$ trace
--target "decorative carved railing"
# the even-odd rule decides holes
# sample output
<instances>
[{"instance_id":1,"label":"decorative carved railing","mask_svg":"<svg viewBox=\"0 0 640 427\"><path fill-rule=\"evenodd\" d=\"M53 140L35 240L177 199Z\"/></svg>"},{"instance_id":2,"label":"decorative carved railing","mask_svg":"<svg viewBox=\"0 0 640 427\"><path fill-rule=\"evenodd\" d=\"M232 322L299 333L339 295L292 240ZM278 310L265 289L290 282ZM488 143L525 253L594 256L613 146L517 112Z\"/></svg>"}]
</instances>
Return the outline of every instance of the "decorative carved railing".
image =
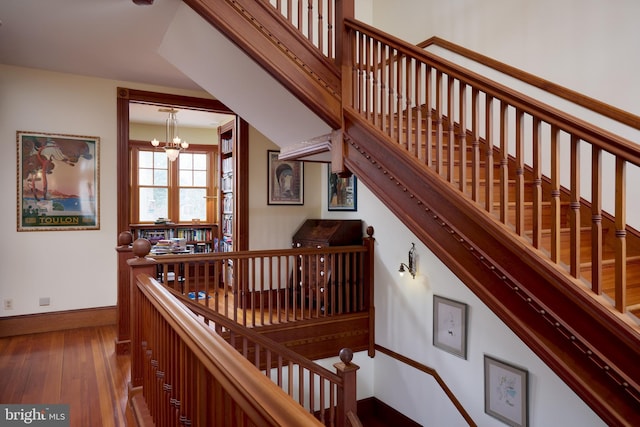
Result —
<instances>
[{"instance_id":1,"label":"decorative carved railing","mask_svg":"<svg viewBox=\"0 0 640 427\"><path fill-rule=\"evenodd\" d=\"M155 425L163 426L178 425L324 425L347 426L352 425L348 418L356 407L355 385L357 366L350 363L352 354L348 349L341 352L342 362L335 364L337 375L323 368L255 332L232 321L195 302L179 301L179 294L173 293L143 272L153 272L155 266L144 258L136 258L130 261L132 281L132 385L134 392L129 395L140 425L150 418ZM244 356L238 358L238 351Z\"/></svg>"},{"instance_id":2,"label":"decorative carved railing","mask_svg":"<svg viewBox=\"0 0 640 427\"><path fill-rule=\"evenodd\" d=\"M604 296L613 299L615 309L622 314L640 309L639 282L635 279L640 249L627 246L627 233L634 232L627 224L626 215L628 170L640 166L640 150L631 142L455 65L439 57L407 44L356 21L347 20L349 57L352 72L343 97L345 103L397 144L511 229L522 240L540 250L540 254L567 271L574 279L587 281L595 297ZM611 280L603 280L604 269L611 272ZM588 211L580 207L584 200L590 201ZM612 166L608 176L602 162ZM608 219L612 229L602 225ZM603 180L611 190L604 191ZM610 211L604 212L605 201ZM613 238L605 241L608 232ZM494 179L500 183L494 188Z\"/></svg>"}]
</instances>

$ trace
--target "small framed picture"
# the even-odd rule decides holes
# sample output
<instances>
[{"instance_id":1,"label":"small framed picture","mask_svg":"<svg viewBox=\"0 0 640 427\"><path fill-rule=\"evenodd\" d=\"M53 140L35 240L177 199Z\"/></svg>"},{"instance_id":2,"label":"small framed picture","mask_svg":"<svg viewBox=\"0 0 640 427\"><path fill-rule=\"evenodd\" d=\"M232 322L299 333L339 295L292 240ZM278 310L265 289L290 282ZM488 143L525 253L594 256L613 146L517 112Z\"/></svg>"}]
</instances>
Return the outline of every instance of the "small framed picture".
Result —
<instances>
[{"instance_id":1,"label":"small framed picture","mask_svg":"<svg viewBox=\"0 0 640 427\"><path fill-rule=\"evenodd\" d=\"M328 165L328 211L357 211L357 178L353 175L347 178L341 178L336 173L332 173Z\"/></svg>"},{"instance_id":2,"label":"small framed picture","mask_svg":"<svg viewBox=\"0 0 640 427\"><path fill-rule=\"evenodd\" d=\"M468 309L466 304L439 296L433 295L433 342L434 346L439 348L464 359L467 359L467 313Z\"/></svg>"},{"instance_id":3,"label":"small framed picture","mask_svg":"<svg viewBox=\"0 0 640 427\"><path fill-rule=\"evenodd\" d=\"M279 151L268 150L268 191L267 196L269 205L304 205L304 166L302 161L291 161L279 160Z\"/></svg>"},{"instance_id":4,"label":"small framed picture","mask_svg":"<svg viewBox=\"0 0 640 427\"><path fill-rule=\"evenodd\" d=\"M519 427L528 427L528 372L525 370L486 355L484 355L484 364L485 402L485 413L494 417L502 421L510 426Z\"/></svg>"}]
</instances>

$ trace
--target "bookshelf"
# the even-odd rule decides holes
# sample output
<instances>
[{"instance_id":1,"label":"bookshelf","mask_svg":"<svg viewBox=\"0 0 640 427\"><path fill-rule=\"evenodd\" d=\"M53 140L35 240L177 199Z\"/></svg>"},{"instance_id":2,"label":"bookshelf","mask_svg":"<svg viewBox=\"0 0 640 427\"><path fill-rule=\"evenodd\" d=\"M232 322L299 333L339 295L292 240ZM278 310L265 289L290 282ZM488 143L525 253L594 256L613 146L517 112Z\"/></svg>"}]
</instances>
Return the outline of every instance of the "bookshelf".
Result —
<instances>
[{"instance_id":1,"label":"bookshelf","mask_svg":"<svg viewBox=\"0 0 640 427\"><path fill-rule=\"evenodd\" d=\"M210 252L215 251L218 238L218 225L205 223L195 224L179 224L172 223L168 224L130 224L130 229L133 235L134 240L138 238L144 238L154 244L161 240L168 240L176 238L185 239L187 245L194 245L194 252Z\"/></svg>"},{"instance_id":2,"label":"bookshelf","mask_svg":"<svg viewBox=\"0 0 640 427\"><path fill-rule=\"evenodd\" d=\"M220 227L219 246L219 251L223 252L248 250L248 217L247 213L248 203L248 123L237 117L236 119L226 123L218 128L219 142L219 186L220 190L219 203L219 215L218 222Z\"/></svg>"}]
</instances>

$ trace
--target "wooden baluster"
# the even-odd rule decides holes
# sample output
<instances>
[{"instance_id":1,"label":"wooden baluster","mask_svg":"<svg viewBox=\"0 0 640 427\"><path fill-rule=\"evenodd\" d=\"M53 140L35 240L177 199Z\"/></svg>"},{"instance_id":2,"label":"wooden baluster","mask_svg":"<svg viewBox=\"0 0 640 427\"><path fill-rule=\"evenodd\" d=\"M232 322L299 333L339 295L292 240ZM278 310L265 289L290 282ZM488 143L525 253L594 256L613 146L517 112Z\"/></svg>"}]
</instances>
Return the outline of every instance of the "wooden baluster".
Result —
<instances>
[{"instance_id":1,"label":"wooden baluster","mask_svg":"<svg viewBox=\"0 0 640 427\"><path fill-rule=\"evenodd\" d=\"M321 378L319 378L319 403L320 417L320 421L323 425L327 425L326 422L326 416L325 412L327 407L325 400L325 392L326 394L325 387L326 381Z\"/></svg>"},{"instance_id":2,"label":"wooden baluster","mask_svg":"<svg viewBox=\"0 0 640 427\"><path fill-rule=\"evenodd\" d=\"M493 131L493 122L494 118L493 111L493 102L494 98L486 93L485 98L485 136L486 144L485 175L485 180L486 184L485 189L485 210L490 213L493 212L494 198L494 169L493 150L494 146Z\"/></svg>"},{"instance_id":3,"label":"wooden baluster","mask_svg":"<svg viewBox=\"0 0 640 427\"><path fill-rule=\"evenodd\" d=\"M302 32L303 28L304 16L303 6L303 2L302 0L298 0L297 3L297 26L298 30Z\"/></svg>"},{"instance_id":4,"label":"wooden baluster","mask_svg":"<svg viewBox=\"0 0 640 427\"><path fill-rule=\"evenodd\" d=\"M414 153L413 130L413 111L412 107L413 101L412 99L414 79L412 77L412 67L413 61L410 57L405 57L405 79L406 83L405 96L405 106L404 106L406 118L406 147L409 153Z\"/></svg>"},{"instance_id":5,"label":"wooden baluster","mask_svg":"<svg viewBox=\"0 0 640 427\"><path fill-rule=\"evenodd\" d=\"M560 192L560 159L559 136L559 128L552 124L551 131L551 205L551 260L556 263L559 263L560 253L560 211L561 207Z\"/></svg>"},{"instance_id":6,"label":"wooden baluster","mask_svg":"<svg viewBox=\"0 0 640 427\"><path fill-rule=\"evenodd\" d=\"M376 40L372 40L372 64L373 68L372 73L372 107L373 123L376 128L379 128L381 123L380 110L379 74L383 68L379 61L379 53L380 43Z\"/></svg>"},{"instance_id":7,"label":"wooden baluster","mask_svg":"<svg viewBox=\"0 0 640 427\"><path fill-rule=\"evenodd\" d=\"M358 79L357 80L356 107L357 111L362 114L364 110L364 106L363 95L365 89L364 84L364 79L365 79L363 67L364 55L364 41L367 36L361 34L358 40L358 47L357 52L358 58L356 62L357 72Z\"/></svg>"},{"instance_id":8,"label":"wooden baluster","mask_svg":"<svg viewBox=\"0 0 640 427\"><path fill-rule=\"evenodd\" d=\"M327 1L327 12L328 16L327 29L327 56L332 59L335 59L334 46L336 42L334 33L335 19L334 21L335 13L333 8L335 3L331 0Z\"/></svg>"},{"instance_id":9,"label":"wooden baluster","mask_svg":"<svg viewBox=\"0 0 640 427\"><path fill-rule=\"evenodd\" d=\"M508 223L508 208L509 210L508 187L509 183L508 164L508 105L503 100L500 103L500 221L506 224Z\"/></svg>"},{"instance_id":10,"label":"wooden baluster","mask_svg":"<svg viewBox=\"0 0 640 427\"><path fill-rule=\"evenodd\" d=\"M414 96L415 122L415 141L414 156L420 160L424 161L422 132L423 126L421 95L423 90L422 87L423 82L422 71L422 62L416 61L415 64L415 92Z\"/></svg>"},{"instance_id":11,"label":"wooden baluster","mask_svg":"<svg viewBox=\"0 0 640 427\"><path fill-rule=\"evenodd\" d=\"M448 182L453 183L454 175L454 169L455 139L454 97L454 91L455 79L449 75L447 77L447 109L448 129L447 152L447 161L448 165L446 178L447 177Z\"/></svg>"},{"instance_id":12,"label":"wooden baluster","mask_svg":"<svg viewBox=\"0 0 640 427\"><path fill-rule=\"evenodd\" d=\"M443 146L443 93L442 95L443 76L441 71L437 70L436 75L435 87L436 93L436 103L435 107L436 121L435 161L436 169L436 173L442 175L443 163L443 152L442 154Z\"/></svg>"},{"instance_id":13,"label":"wooden baluster","mask_svg":"<svg viewBox=\"0 0 640 427\"><path fill-rule=\"evenodd\" d=\"M540 249L541 244L542 218L542 174L541 170L542 166L541 154L542 150L541 120L535 116L533 119L533 134L532 138L533 142L532 153L533 158L532 163L534 179L533 186L533 197L532 222L533 226L532 243L535 248Z\"/></svg>"},{"instance_id":14,"label":"wooden baluster","mask_svg":"<svg viewBox=\"0 0 640 427\"><path fill-rule=\"evenodd\" d=\"M393 140L395 140L396 131L395 127L394 116L396 115L395 106L395 94L394 90L395 86L395 78L394 76L396 57L395 51L389 46L389 59L388 82L388 107L389 125L388 129L389 133L389 137Z\"/></svg>"},{"instance_id":15,"label":"wooden baluster","mask_svg":"<svg viewBox=\"0 0 640 427\"><path fill-rule=\"evenodd\" d=\"M388 74L389 66L387 53L389 48L385 45L380 45L380 60L380 101L381 129L383 133L387 134L389 130L389 117L388 102L387 100L388 94L387 90L388 86Z\"/></svg>"},{"instance_id":16,"label":"wooden baluster","mask_svg":"<svg viewBox=\"0 0 640 427\"><path fill-rule=\"evenodd\" d=\"M616 229L615 234L615 306L618 311L624 313L626 309L626 283L627 279L626 272L626 199L626 162L619 157L616 157L615 190L615 225Z\"/></svg>"},{"instance_id":17,"label":"wooden baluster","mask_svg":"<svg viewBox=\"0 0 640 427\"><path fill-rule=\"evenodd\" d=\"M458 98L459 110L459 133L458 137L459 143L459 186L459 190L464 193L466 191L467 175L467 163L466 143L467 121L467 103L466 98L467 84L459 80L459 94Z\"/></svg>"},{"instance_id":18,"label":"wooden baluster","mask_svg":"<svg viewBox=\"0 0 640 427\"><path fill-rule=\"evenodd\" d=\"M524 234L524 214L525 210L524 201L524 122L524 113L521 109L516 109L516 162L516 233L522 237Z\"/></svg>"},{"instance_id":19,"label":"wooden baluster","mask_svg":"<svg viewBox=\"0 0 640 427\"><path fill-rule=\"evenodd\" d=\"M479 187L480 181L480 157L479 148L480 144L479 127L479 90L475 88L472 88L471 103L472 125L472 148L471 193L472 200L479 203L480 191ZM490 183L486 183L487 186L493 185Z\"/></svg>"},{"instance_id":20,"label":"wooden baluster","mask_svg":"<svg viewBox=\"0 0 640 427\"><path fill-rule=\"evenodd\" d=\"M405 56L396 51L396 101L395 105L396 119L395 127L396 131L396 136L395 140L396 144L403 145L406 149L406 144L403 143L403 130L406 129L404 114L403 95L404 97L403 80L403 74Z\"/></svg>"},{"instance_id":21,"label":"wooden baluster","mask_svg":"<svg viewBox=\"0 0 640 427\"><path fill-rule=\"evenodd\" d=\"M371 107L373 86L371 76L371 47L372 41L371 37L367 37L365 40L363 56L364 65L364 105L365 117L367 121L371 121Z\"/></svg>"},{"instance_id":22,"label":"wooden baluster","mask_svg":"<svg viewBox=\"0 0 640 427\"><path fill-rule=\"evenodd\" d=\"M315 398L315 383L314 379L315 377L313 373L309 370L303 369L308 372L308 383L305 388L309 391L309 410L312 414L316 413ZM301 365L300 367L302 371L303 370Z\"/></svg>"},{"instance_id":23,"label":"wooden baluster","mask_svg":"<svg viewBox=\"0 0 640 427\"><path fill-rule=\"evenodd\" d=\"M313 42L314 15L313 10L313 0L308 0L307 5L307 37L309 41Z\"/></svg>"},{"instance_id":24,"label":"wooden baluster","mask_svg":"<svg viewBox=\"0 0 640 427\"><path fill-rule=\"evenodd\" d=\"M592 216L591 239L591 255L592 273L591 277L592 291L598 295L602 294L602 269L603 249L602 220L602 150L592 143L591 192L592 190L591 211Z\"/></svg>"},{"instance_id":25,"label":"wooden baluster","mask_svg":"<svg viewBox=\"0 0 640 427\"><path fill-rule=\"evenodd\" d=\"M571 170L570 174L571 178L571 200L570 204L571 212L570 223L571 221L570 238L570 273L573 277L580 278L580 265L581 231L580 208L580 139L576 136L571 134Z\"/></svg>"},{"instance_id":26,"label":"wooden baluster","mask_svg":"<svg viewBox=\"0 0 640 427\"><path fill-rule=\"evenodd\" d=\"M425 72L425 106L426 110L425 115L425 162L428 167L432 167L433 163L433 145L434 141L433 134L433 110L432 105L433 101L432 92L432 86L433 82L432 80L433 68L427 65Z\"/></svg>"}]
</instances>

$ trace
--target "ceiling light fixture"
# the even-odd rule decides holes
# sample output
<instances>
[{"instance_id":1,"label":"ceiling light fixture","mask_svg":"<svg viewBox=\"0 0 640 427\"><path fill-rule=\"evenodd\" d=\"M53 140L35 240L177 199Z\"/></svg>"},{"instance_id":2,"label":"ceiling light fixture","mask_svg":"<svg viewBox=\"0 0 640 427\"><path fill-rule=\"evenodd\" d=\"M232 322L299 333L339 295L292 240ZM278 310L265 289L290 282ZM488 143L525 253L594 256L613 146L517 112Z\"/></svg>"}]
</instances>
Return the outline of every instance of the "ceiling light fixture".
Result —
<instances>
[{"instance_id":1,"label":"ceiling light fixture","mask_svg":"<svg viewBox=\"0 0 640 427\"><path fill-rule=\"evenodd\" d=\"M165 151L167 156L170 161L175 161L178 157L181 150L188 148L189 144L185 141L180 139L178 136L178 124L176 116L178 110L171 108L170 109L162 108L158 111L169 113L169 117L166 120L166 141L164 146L162 147ZM154 138L151 143L154 147L158 147L161 142Z\"/></svg>"}]
</instances>

